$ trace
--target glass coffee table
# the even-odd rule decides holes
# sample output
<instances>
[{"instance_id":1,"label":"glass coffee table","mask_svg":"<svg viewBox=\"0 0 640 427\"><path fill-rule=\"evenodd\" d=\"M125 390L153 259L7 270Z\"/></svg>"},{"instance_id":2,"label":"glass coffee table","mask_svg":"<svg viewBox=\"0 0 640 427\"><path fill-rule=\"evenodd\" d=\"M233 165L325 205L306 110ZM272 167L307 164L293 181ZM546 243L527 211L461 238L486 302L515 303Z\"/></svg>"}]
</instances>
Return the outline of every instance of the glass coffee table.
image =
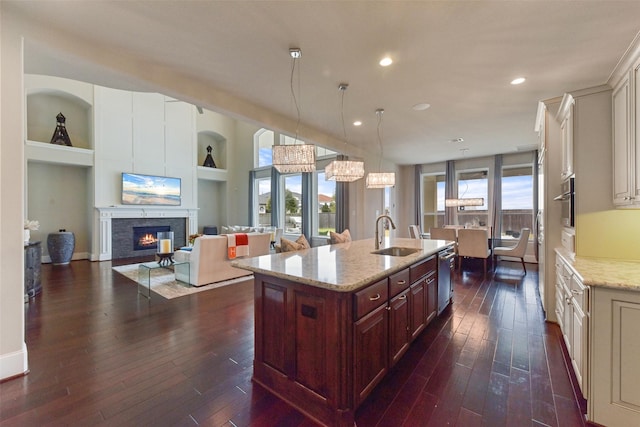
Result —
<instances>
[{"instance_id":1,"label":"glass coffee table","mask_svg":"<svg viewBox=\"0 0 640 427\"><path fill-rule=\"evenodd\" d=\"M162 269L173 271L175 279L177 272L180 277L186 278L186 281L177 279L175 280L190 286L190 264L188 261L178 262L175 261L169 264L161 264L157 261L153 261L151 262L141 263L138 268L138 293L148 299L151 299L151 281L153 272ZM141 286L147 288L147 292L146 295L140 291Z\"/></svg>"}]
</instances>

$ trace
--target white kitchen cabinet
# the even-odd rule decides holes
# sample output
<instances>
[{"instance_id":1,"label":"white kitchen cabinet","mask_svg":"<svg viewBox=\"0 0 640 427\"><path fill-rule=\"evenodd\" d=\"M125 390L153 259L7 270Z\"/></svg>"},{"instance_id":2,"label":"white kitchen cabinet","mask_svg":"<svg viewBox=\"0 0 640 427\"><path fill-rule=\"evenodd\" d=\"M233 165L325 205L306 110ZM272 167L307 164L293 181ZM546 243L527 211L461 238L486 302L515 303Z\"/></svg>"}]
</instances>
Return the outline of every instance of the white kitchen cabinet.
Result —
<instances>
[{"instance_id":1,"label":"white kitchen cabinet","mask_svg":"<svg viewBox=\"0 0 640 427\"><path fill-rule=\"evenodd\" d=\"M584 285L580 277L561 256L556 255L556 293L557 297L556 314L571 361L571 364L584 397L588 399L588 350L589 334L588 300L589 288Z\"/></svg>"},{"instance_id":2,"label":"white kitchen cabinet","mask_svg":"<svg viewBox=\"0 0 640 427\"><path fill-rule=\"evenodd\" d=\"M631 289L594 286L591 289L591 337L590 344L591 366L590 397L587 403L588 420L606 426L640 426L640 370L638 362L640 351L640 342L638 328L640 324L640 292Z\"/></svg>"},{"instance_id":3,"label":"white kitchen cabinet","mask_svg":"<svg viewBox=\"0 0 640 427\"><path fill-rule=\"evenodd\" d=\"M560 124L562 139L562 150L561 155L562 161L561 178L565 179L573 175L573 147L574 143L573 139L574 135L574 109L575 101L572 95L566 93L563 98L558 112L557 119Z\"/></svg>"},{"instance_id":4,"label":"white kitchen cabinet","mask_svg":"<svg viewBox=\"0 0 640 427\"><path fill-rule=\"evenodd\" d=\"M631 207L636 208L640 206L640 58L637 58L630 67L620 73L620 78L615 84L612 96L612 113L613 124L612 128L613 150L613 202L616 207Z\"/></svg>"}]
</instances>

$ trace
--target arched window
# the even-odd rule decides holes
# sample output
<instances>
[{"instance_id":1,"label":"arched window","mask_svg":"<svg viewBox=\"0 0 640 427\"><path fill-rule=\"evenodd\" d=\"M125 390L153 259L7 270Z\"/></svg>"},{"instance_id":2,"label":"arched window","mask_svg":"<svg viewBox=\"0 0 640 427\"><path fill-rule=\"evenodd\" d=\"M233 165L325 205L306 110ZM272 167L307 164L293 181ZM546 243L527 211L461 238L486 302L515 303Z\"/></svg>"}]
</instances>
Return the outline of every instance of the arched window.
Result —
<instances>
[{"instance_id":1,"label":"arched window","mask_svg":"<svg viewBox=\"0 0 640 427\"><path fill-rule=\"evenodd\" d=\"M267 167L272 165L272 147L274 144L274 132L263 128L254 134L254 167L257 168Z\"/></svg>"}]
</instances>

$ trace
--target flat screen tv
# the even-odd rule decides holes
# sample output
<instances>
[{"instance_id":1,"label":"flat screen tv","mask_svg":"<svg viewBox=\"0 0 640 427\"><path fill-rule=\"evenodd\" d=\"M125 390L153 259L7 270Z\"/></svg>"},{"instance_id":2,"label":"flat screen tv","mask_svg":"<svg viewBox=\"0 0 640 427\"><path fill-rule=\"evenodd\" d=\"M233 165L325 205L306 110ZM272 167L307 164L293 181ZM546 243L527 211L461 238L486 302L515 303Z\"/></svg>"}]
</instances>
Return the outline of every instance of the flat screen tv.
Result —
<instances>
[{"instance_id":1,"label":"flat screen tv","mask_svg":"<svg viewBox=\"0 0 640 427\"><path fill-rule=\"evenodd\" d=\"M181 178L146 175L129 173L122 173L122 204L127 205L154 205L177 206L181 205Z\"/></svg>"}]
</instances>

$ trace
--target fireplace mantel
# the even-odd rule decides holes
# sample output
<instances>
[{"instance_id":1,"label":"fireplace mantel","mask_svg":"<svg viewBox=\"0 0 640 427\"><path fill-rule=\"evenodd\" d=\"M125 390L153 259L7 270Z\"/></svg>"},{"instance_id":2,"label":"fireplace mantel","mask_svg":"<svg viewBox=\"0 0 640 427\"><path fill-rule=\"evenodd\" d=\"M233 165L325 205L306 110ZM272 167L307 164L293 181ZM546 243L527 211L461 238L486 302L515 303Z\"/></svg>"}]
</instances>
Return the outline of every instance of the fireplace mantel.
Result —
<instances>
[{"instance_id":1,"label":"fireplace mantel","mask_svg":"<svg viewBox=\"0 0 640 427\"><path fill-rule=\"evenodd\" d=\"M91 259L93 261L104 261L112 259L112 219L129 218L185 218L187 234L193 234L197 233L197 209L161 206L155 207L146 206L142 207L136 206L111 206L107 207L96 207L94 217L95 224L94 228L93 249Z\"/></svg>"}]
</instances>

